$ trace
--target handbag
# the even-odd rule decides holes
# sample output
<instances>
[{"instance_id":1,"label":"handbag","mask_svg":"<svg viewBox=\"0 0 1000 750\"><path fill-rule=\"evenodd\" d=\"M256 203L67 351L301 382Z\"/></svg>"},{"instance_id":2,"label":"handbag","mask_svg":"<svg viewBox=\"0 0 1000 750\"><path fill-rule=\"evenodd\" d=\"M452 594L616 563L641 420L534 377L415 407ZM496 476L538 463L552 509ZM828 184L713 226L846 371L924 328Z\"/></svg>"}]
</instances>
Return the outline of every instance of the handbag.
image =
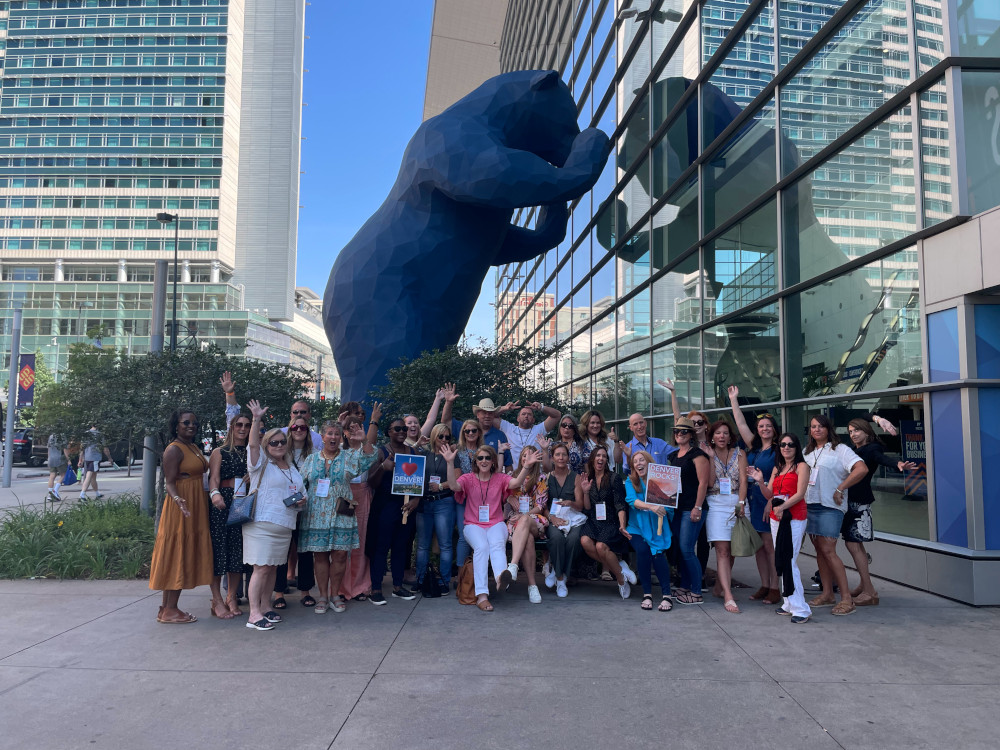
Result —
<instances>
[{"instance_id":1,"label":"handbag","mask_svg":"<svg viewBox=\"0 0 1000 750\"><path fill-rule=\"evenodd\" d=\"M428 565L425 571L424 578L421 587L421 592L424 598L438 598L443 597L441 575L438 569L432 565Z\"/></svg>"},{"instance_id":2,"label":"handbag","mask_svg":"<svg viewBox=\"0 0 1000 750\"><path fill-rule=\"evenodd\" d=\"M457 589L456 593L459 603L465 605L472 605L476 603L475 584L473 565L472 557L469 557L459 570Z\"/></svg>"},{"instance_id":3,"label":"handbag","mask_svg":"<svg viewBox=\"0 0 1000 750\"><path fill-rule=\"evenodd\" d=\"M738 516L732 530L731 543L731 552L733 556L742 557L754 556L763 545L763 541L746 516Z\"/></svg>"},{"instance_id":4,"label":"handbag","mask_svg":"<svg viewBox=\"0 0 1000 750\"><path fill-rule=\"evenodd\" d=\"M78 477L76 473L72 468L68 466L63 479L62 484L65 486L71 486L79 481Z\"/></svg>"},{"instance_id":5,"label":"handbag","mask_svg":"<svg viewBox=\"0 0 1000 750\"><path fill-rule=\"evenodd\" d=\"M245 495L234 497L229 509L226 525L242 525L253 520L254 516L257 497L257 489L252 492L249 492ZM258 490L260 483L258 480Z\"/></svg>"},{"instance_id":6,"label":"handbag","mask_svg":"<svg viewBox=\"0 0 1000 750\"><path fill-rule=\"evenodd\" d=\"M338 516L350 517L355 515L355 508L347 498L339 497L337 500L335 511Z\"/></svg>"}]
</instances>

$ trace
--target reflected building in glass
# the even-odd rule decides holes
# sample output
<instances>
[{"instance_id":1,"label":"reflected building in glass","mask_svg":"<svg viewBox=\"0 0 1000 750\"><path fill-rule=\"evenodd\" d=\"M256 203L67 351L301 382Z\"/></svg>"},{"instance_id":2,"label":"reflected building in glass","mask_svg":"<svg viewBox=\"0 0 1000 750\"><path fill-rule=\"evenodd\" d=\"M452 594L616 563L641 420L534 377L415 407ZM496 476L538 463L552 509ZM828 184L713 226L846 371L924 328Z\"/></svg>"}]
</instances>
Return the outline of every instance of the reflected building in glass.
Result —
<instances>
[{"instance_id":1,"label":"reflected building in glass","mask_svg":"<svg viewBox=\"0 0 1000 750\"><path fill-rule=\"evenodd\" d=\"M778 416L782 427L805 437L810 414L826 413L846 441L848 420L877 412L899 427L899 436L881 435L889 456L921 465L905 475L879 468L874 479L876 541L870 546L877 574L969 602L1000 604L1000 480L987 468L1000 460L1000 56L1000 4L946 0L606 0L511 0L497 28L487 28L479 41L495 39L495 73L524 68L557 68L577 96L580 128L597 126L613 136L616 148L594 190L572 206L570 231L561 246L532 261L498 269L495 292L499 346L530 340L551 350L551 368L528 374L559 390L561 399L599 408L622 436L631 412L644 413L656 436L669 437L674 417L669 392L656 381L673 380L681 412L698 408L714 419L731 413L727 389L736 385L747 418L766 411ZM452 82L452 102L479 81L457 81L432 65L427 90ZM451 19L477 11L438 0L437 11ZM525 209L515 220L530 227L535 209Z\"/></svg>"},{"instance_id":2,"label":"reflected building in glass","mask_svg":"<svg viewBox=\"0 0 1000 750\"><path fill-rule=\"evenodd\" d=\"M66 369L70 344L97 340L137 354L149 351L153 261L174 258L175 227L155 220L159 212L178 216L178 338L182 347L212 342L227 352L315 368L317 355L327 355L326 373L335 372L325 335L314 336L314 302L294 293L305 0L0 0L0 352L9 357L12 309L24 307L22 351L39 351L57 374ZM168 326L173 306L168 292Z\"/></svg>"}]
</instances>

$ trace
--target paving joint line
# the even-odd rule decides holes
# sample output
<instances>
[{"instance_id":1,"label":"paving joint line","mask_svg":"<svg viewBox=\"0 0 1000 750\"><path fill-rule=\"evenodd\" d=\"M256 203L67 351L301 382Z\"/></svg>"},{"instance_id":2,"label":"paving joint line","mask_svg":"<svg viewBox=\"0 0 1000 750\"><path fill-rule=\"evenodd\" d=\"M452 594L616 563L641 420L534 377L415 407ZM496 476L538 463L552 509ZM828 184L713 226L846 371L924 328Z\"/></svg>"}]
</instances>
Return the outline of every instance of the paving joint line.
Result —
<instances>
[{"instance_id":1,"label":"paving joint line","mask_svg":"<svg viewBox=\"0 0 1000 750\"><path fill-rule=\"evenodd\" d=\"M333 747L339 735L364 696L392 648L395 644L409 620L423 599L423 596L417 598L417 602L411 609L402 623L397 633L391 642L360 693L344 720L338 728L327 749L332 750Z\"/></svg>"}]
</instances>

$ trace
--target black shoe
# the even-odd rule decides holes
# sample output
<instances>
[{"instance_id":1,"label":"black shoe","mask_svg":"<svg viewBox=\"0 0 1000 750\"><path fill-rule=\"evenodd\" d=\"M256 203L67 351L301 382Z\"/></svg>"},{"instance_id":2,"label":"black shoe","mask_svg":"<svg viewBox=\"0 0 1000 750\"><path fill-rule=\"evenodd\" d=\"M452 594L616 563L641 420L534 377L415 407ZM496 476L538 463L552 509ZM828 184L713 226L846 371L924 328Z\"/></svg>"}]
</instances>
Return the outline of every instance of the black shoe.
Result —
<instances>
[{"instance_id":1,"label":"black shoe","mask_svg":"<svg viewBox=\"0 0 1000 750\"><path fill-rule=\"evenodd\" d=\"M387 604L387 602L385 598L381 592L373 592L369 595L368 600L374 605L379 606Z\"/></svg>"},{"instance_id":2,"label":"black shoe","mask_svg":"<svg viewBox=\"0 0 1000 750\"><path fill-rule=\"evenodd\" d=\"M780 607L779 607L775 609L775 614L785 616L791 616L792 613Z\"/></svg>"},{"instance_id":3,"label":"black shoe","mask_svg":"<svg viewBox=\"0 0 1000 750\"><path fill-rule=\"evenodd\" d=\"M794 616L790 619L792 624L802 624L807 623L811 618L807 616Z\"/></svg>"},{"instance_id":4,"label":"black shoe","mask_svg":"<svg viewBox=\"0 0 1000 750\"><path fill-rule=\"evenodd\" d=\"M409 601L416 598L417 594L404 586L403 586L398 589L392 591L392 597Z\"/></svg>"}]
</instances>

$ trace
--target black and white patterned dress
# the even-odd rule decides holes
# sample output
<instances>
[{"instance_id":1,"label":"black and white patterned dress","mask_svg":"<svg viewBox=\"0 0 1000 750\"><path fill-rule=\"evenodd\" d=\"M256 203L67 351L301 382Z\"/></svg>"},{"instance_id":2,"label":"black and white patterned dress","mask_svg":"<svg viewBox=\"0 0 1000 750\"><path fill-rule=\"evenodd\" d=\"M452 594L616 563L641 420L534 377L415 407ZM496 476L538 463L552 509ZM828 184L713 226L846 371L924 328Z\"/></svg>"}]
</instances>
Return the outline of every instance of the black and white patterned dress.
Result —
<instances>
[{"instance_id":1,"label":"black and white patterned dress","mask_svg":"<svg viewBox=\"0 0 1000 750\"><path fill-rule=\"evenodd\" d=\"M225 505L225 510L217 509L214 505L210 505L210 530L213 553L213 574L219 576L229 573L243 573L243 544L242 527L238 525L228 526L226 523L230 506L234 496L234 487L219 486ZM231 449L221 448L220 482L236 478L244 478L247 473L247 448L235 446Z\"/></svg>"}]
</instances>

